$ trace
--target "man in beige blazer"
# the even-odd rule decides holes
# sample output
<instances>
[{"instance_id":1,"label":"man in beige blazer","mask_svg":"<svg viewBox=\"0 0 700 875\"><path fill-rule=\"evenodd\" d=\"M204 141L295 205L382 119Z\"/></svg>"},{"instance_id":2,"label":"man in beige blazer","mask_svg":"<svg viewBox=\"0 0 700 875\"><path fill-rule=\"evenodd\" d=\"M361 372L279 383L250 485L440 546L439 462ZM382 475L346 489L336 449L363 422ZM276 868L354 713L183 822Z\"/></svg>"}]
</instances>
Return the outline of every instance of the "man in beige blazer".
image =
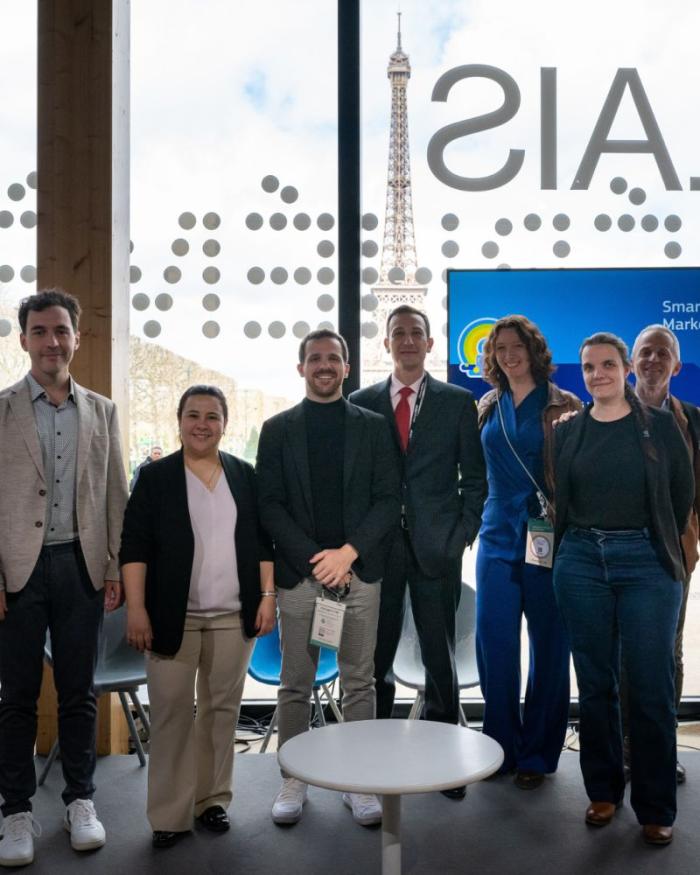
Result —
<instances>
[{"instance_id":1,"label":"man in beige blazer","mask_svg":"<svg viewBox=\"0 0 700 875\"><path fill-rule=\"evenodd\" d=\"M55 289L30 296L19 305L22 348L29 354L31 369L23 380L0 393L0 696L0 793L3 797L0 866L19 866L33 861L33 836L39 832L33 820L31 800L36 788L33 754L37 726L36 705L40 690L44 644L47 628L51 634L59 717L59 739L64 777L65 826L77 851L103 846L106 837L91 800L94 792L96 699L93 684L102 609L113 610L122 601L117 558L123 514L128 494L115 405L108 399L74 383L68 368L80 341L78 327L80 308L77 299Z\"/></svg>"}]
</instances>

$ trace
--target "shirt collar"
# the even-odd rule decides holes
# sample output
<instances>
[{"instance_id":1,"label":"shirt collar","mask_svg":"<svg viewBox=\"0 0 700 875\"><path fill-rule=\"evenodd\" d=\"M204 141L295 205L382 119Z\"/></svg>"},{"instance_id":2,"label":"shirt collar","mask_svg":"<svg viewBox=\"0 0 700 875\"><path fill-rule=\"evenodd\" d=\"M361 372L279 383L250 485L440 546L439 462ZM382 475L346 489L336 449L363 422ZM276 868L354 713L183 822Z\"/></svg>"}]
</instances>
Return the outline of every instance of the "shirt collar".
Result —
<instances>
[{"instance_id":1,"label":"shirt collar","mask_svg":"<svg viewBox=\"0 0 700 875\"><path fill-rule=\"evenodd\" d=\"M48 397L44 389L33 376L30 371L26 376L26 378L29 388L31 401L34 403L40 398L47 398ZM69 392L66 400L70 400L75 402L75 388L73 378L69 376Z\"/></svg>"},{"instance_id":2,"label":"shirt collar","mask_svg":"<svg viewBox=\"0 0 700 875\"><path fill-rule=\"evenodd\" d=\"M391 379L390 393L392 397L397 395L405 385L397 379L395 375L392 372ZM412 389L414 394L418 393L421 384L428 374L424 373L419 379L412 384L410 384L410 388Z\"/></svg>"}]
</instances>

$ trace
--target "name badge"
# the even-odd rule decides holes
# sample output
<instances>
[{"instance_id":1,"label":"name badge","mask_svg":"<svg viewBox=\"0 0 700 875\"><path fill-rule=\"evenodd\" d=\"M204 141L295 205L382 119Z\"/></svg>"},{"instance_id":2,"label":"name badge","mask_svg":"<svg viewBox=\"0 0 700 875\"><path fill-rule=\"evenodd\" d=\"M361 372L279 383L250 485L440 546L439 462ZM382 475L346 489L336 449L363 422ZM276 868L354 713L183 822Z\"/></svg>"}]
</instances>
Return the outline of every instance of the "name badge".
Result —
<instances>
[{"instance_id":1,"label":"name badge","mask_svg":"<svg viewBox=\"0 0 700 875\"><path fill-rule=\"evenodd\" d=\"M337 651L340 645L346 607L343 603L329 599L317 597L315 601L315 606L309 642L313 645L325 647L332 650Z\"/></svg>"},{"instance_id":2,"label":"name badge","mask_svg":"<svg viewBox=\"0 0 700 875\"><path fill-rule=\"evenodd\" d=\"M528 522L526 539L525 562L539 567L551 568L553 563L554 543L554 531L548 520L530 518Z\"/></svg>"}]
</instances>

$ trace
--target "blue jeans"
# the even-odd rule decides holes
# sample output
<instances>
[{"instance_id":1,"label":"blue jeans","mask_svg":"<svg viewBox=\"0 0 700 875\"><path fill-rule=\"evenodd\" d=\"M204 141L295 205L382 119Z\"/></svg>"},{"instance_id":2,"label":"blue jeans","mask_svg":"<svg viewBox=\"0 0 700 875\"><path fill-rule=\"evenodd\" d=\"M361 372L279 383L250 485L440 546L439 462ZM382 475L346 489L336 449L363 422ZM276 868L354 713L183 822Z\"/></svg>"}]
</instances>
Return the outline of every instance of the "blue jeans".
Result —
<instances>
[{"instance_id":1,"label":"blue jeans","mask_svg":"<svg viewBox=\"0 0 700 875\"><path fill-rule=\"evenodd\" d=\"M554 590L568 631L579 688L581 723L581 768L588 797L593 801L620 802L625 792L619 695L620 656L624 662L628 676L631 758L631 804L640 824L672 825L676 812L676 741L674 675L674 643L682 591L681 582L674 581L659 561L647 531L605 532L569 528L562 540L554 565Z\"/></svg>"}]
</instances>

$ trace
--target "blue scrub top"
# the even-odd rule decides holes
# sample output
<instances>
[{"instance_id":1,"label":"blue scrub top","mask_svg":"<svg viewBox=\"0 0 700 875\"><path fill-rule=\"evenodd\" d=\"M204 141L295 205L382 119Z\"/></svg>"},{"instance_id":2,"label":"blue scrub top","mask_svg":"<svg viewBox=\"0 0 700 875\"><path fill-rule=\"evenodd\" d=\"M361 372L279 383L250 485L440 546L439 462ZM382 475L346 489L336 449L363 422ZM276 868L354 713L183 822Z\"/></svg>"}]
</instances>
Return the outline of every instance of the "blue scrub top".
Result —
<instances>
[{"instance_id":1,"label":"blue scrub top","mask_svg":"<svg viewBox=\"0 0 700 875\"><path fill-rule=\"evenodd\" d=\"M488 484L488 497L484 508L479 536L480 548L486 549L491 556L511 560L524 559L527 518L541 514L535 488L506 442L495 403L481 432L481 438L486 464ZM541 487L545 488L544 479L542 414L547 402L548 386L544 382L529 393L516 409L510 391L503 392L500 401L504 424L510 441L530 473Z\"/></svg>"}]
</instances>

